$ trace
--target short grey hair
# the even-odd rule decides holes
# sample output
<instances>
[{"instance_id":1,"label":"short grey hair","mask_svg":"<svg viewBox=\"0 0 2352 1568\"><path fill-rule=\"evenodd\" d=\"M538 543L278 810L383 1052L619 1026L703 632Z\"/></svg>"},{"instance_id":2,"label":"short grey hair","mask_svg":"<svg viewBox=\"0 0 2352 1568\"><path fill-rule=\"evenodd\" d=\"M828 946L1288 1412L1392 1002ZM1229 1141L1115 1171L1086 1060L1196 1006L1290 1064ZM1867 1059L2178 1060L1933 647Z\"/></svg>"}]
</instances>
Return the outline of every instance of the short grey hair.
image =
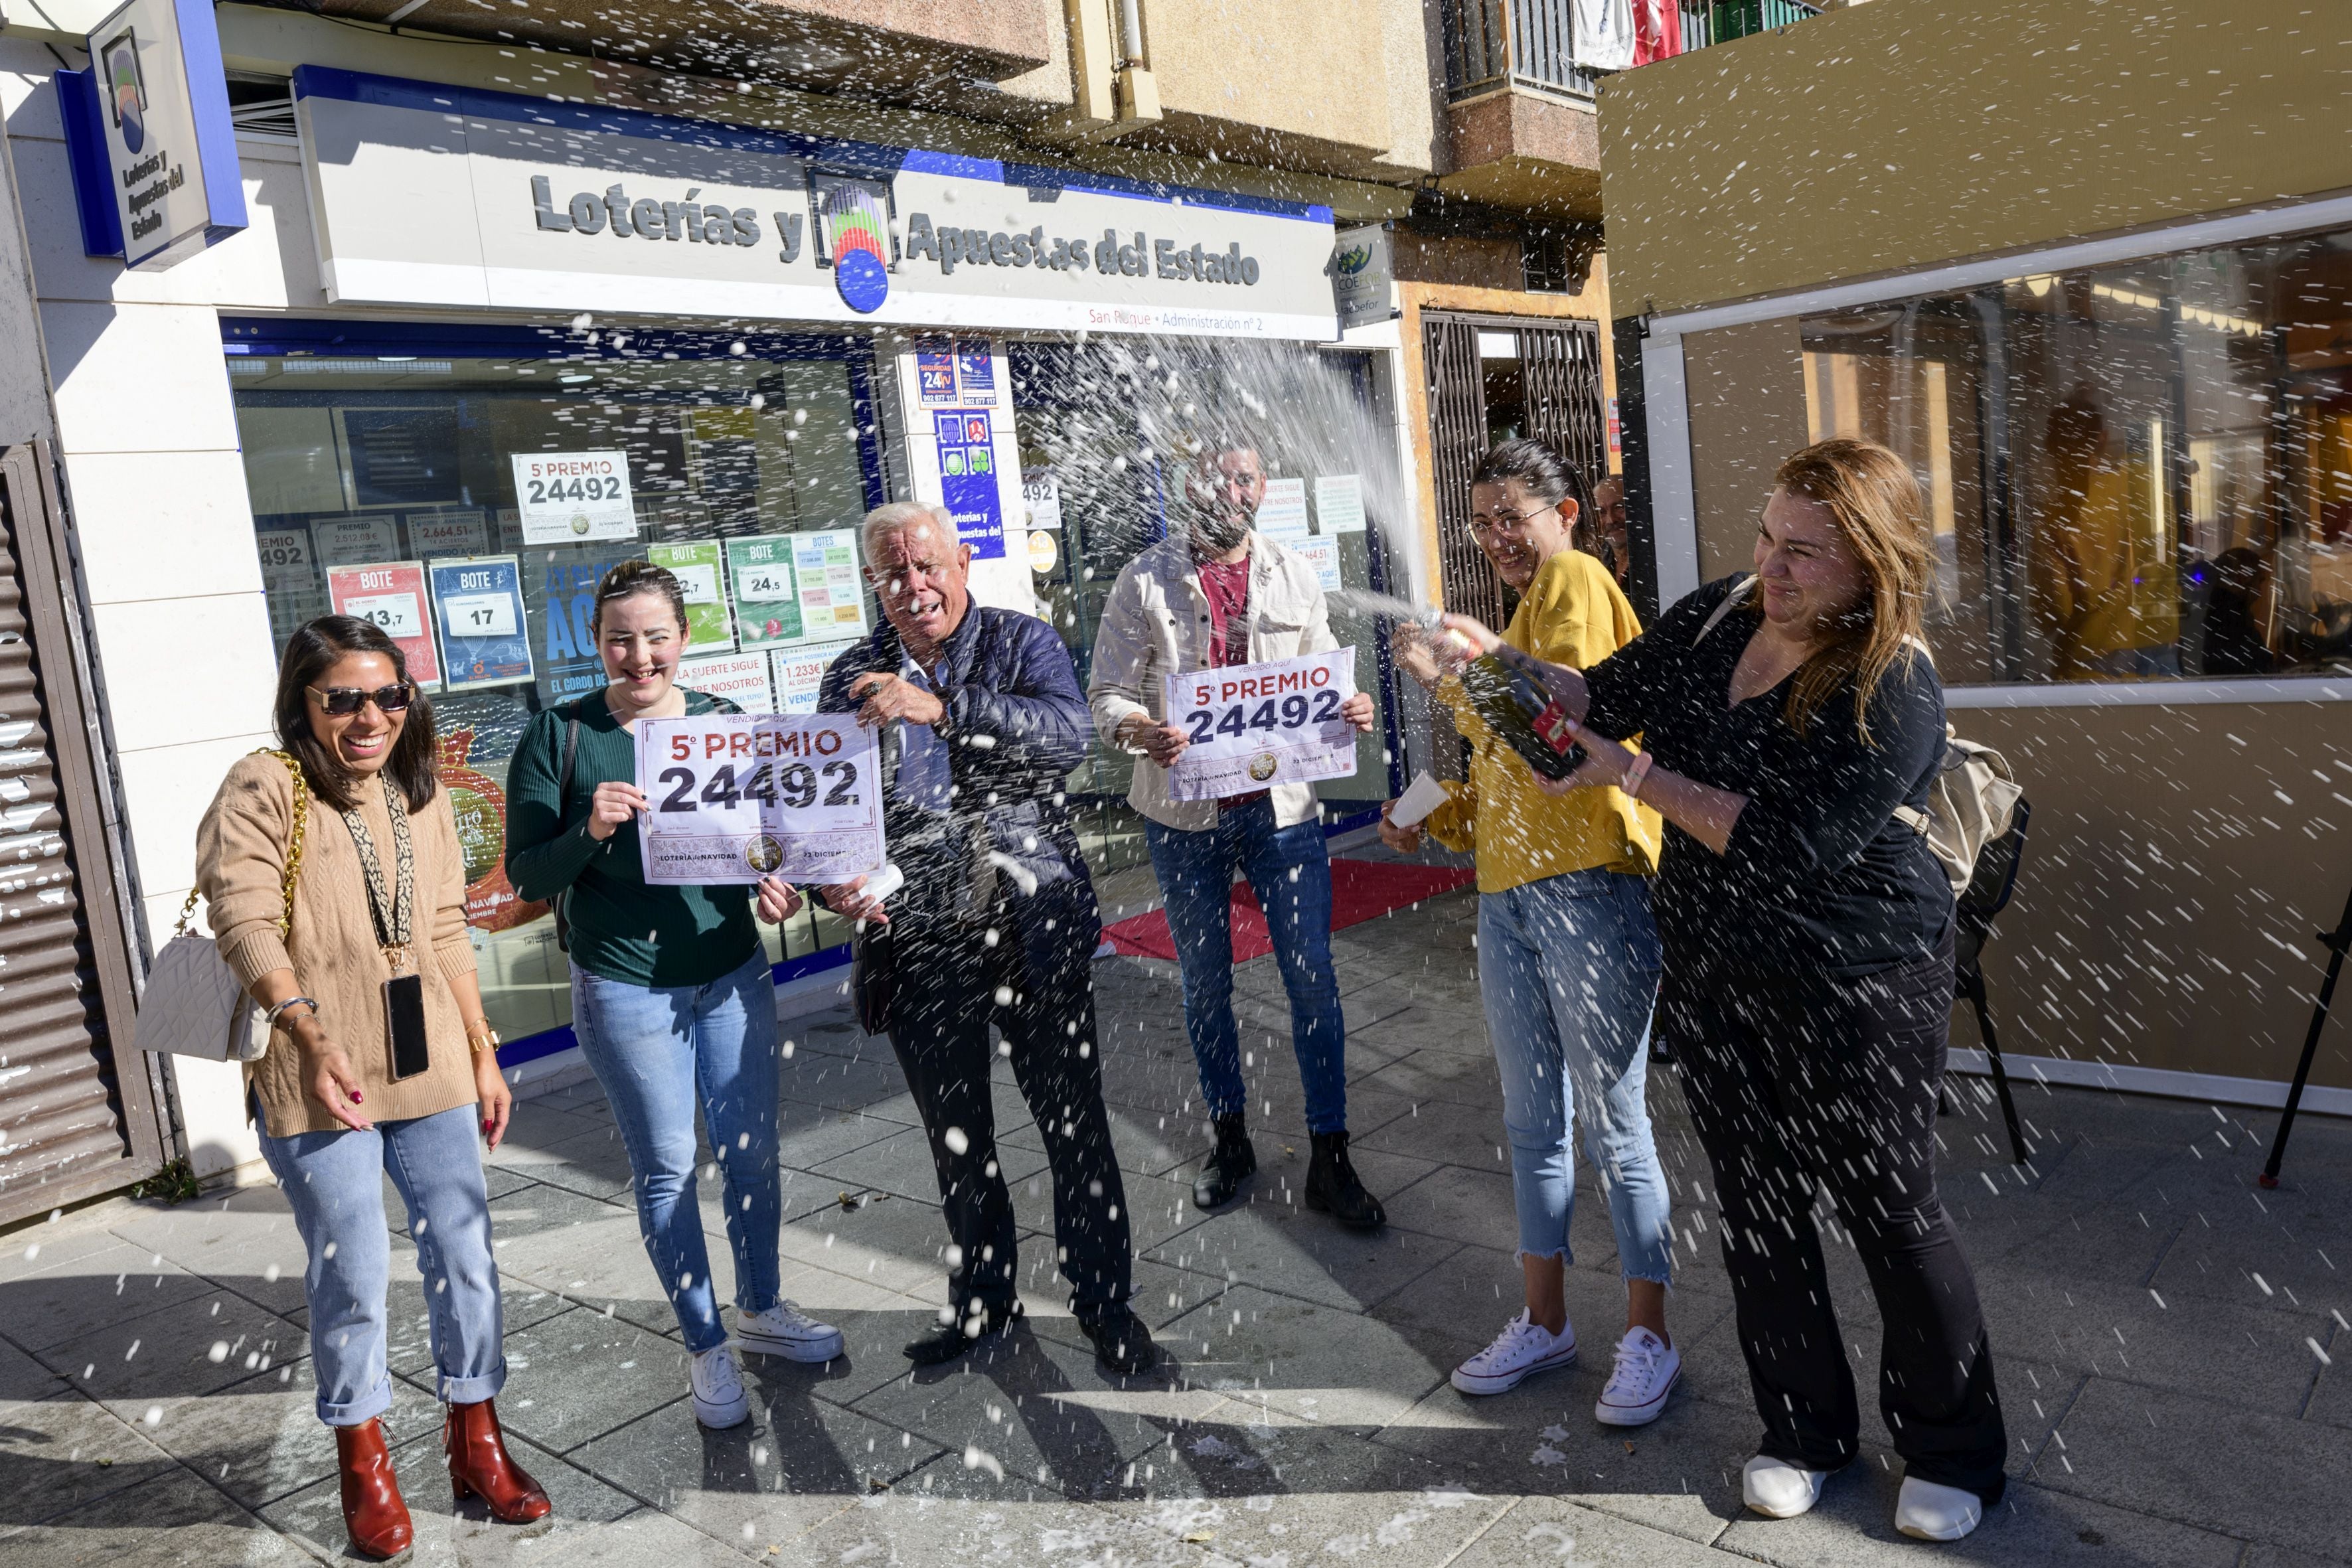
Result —
<instances>
[{"instance_id":1,"label":"short grey hair","mask_svg":"<svg viewBox=\"0 0 2352 1568\"><path fill-rule=\"evenodd\" d=\"M883 535L899 533L919 523L929 523L939 531L943 540L953 545L960 538L952 515L942 506L914 501L894 501L877 507L865 515L861 526L861 546L868 562L873 559L876 540Z\"/></svg>"}]
</instances>

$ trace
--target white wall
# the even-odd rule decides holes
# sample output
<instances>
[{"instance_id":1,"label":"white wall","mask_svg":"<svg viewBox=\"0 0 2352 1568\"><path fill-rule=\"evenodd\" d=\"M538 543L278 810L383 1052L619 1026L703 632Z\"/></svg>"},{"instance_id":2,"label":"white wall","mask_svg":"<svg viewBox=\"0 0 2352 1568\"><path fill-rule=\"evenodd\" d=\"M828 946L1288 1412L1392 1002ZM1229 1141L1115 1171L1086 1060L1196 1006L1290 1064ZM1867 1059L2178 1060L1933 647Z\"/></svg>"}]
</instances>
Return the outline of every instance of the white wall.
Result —
<instances>
[{"instance_id":1,"label":"white wall","mask_svg":"<svg viewBox=\"0 0 2352 1568\"><path fill-rule=\"evenodd\" d=\"M125 798L128 848L151 939L161 941L193 880L194 830L217 781L238 755L267 742L274 663L218 322L218 304L282 310L289 302L275 217L300 174L288 149L245 150L253 229L166 273L142 276L83 256L47 48L0 37L0 100L22 196L56 404L68 509L94 633L93 654ZM184 1121L197 1170L206 1173L258 1157L240 1109L238 1069L173 1059ZM310 273L308 233L295 243Z\"/></svg>"}]
</instances>

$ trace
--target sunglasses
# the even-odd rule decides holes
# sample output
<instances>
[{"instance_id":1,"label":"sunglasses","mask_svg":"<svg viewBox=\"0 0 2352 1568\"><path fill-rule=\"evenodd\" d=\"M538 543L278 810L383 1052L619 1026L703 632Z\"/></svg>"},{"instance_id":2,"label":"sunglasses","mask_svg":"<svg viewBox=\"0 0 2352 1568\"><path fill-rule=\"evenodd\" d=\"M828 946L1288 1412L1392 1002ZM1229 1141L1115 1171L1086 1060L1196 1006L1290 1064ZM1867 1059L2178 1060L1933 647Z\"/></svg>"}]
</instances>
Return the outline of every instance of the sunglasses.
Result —
<instances>
[{"instance_id":1,"label":"sunglasses","mask_svg":"<svg viewBox=\"0 0 2352 1568\"><path fill-rule=\"evenodd\" d=\"M324 712L331 716L349 716L358 713L364 704L372 702L383 712L387 714L403 711L412 704L412 688L407 682L398 682L372 691L346 687L321 689L311 687L305 688Z\"/></svg>"}]
</instances>

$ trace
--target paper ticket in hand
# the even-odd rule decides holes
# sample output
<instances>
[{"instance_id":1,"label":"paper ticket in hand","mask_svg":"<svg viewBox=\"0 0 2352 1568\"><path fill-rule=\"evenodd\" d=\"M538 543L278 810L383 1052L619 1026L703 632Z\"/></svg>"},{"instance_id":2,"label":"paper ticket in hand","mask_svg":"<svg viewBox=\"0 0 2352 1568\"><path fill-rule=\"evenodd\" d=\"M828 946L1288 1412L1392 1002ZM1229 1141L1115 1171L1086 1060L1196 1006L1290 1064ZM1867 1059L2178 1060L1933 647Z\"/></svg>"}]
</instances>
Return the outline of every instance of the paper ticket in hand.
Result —
<instances>
[{"instance_id":1,"label":"paper ticket in hand","mask_svg":"<svg viewBox=\"0 0 2352 1568\"><path fill-rule=\"evenodd\" d=\"M790 882L839 883L878 868L886 860L875 731L860 727L850 715L716 714L639 721L636 783L648 800L639 836L645 881L658 885L752 884L772 874Z\"/></svg>"},{"instance_id":2,"label":"paper ticket in hand","mask_svg":"<svg viewBox=\"0 0 2352 1568\"><path fill-rule=\"evenodd\" d=\"M1355 690L1352 647L1298 658L1163 677L1166 721L1184 731L1190 743L1168 772L1171 799L1209 800L1252 793L1276 784L1306 783L1356 773L1356 731L1339 714L1340 706Z\"/></svg>"}]
</instances>

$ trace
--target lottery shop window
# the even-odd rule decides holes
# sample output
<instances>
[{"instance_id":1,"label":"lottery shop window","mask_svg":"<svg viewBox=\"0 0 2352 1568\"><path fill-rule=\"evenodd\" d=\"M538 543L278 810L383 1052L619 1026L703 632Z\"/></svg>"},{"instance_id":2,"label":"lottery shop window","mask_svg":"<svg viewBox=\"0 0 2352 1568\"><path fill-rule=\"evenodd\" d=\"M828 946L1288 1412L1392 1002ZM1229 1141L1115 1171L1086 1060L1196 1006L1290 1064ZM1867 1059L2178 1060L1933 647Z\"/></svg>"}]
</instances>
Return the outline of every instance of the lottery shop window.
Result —
<instances>
[{"instance_id":1,"label":"lottery shop window","mask_svg":"<svg viewBox=\"0 0 2352 1568\"><path fill-rule=\"evenodd\" d=\"M884 497L867 345L852 338L526 328L431 329L229 320L223 330L273 637L278 647L307 620L336 611L372 618L402 644L438 714L443 766L467 857L469 919L489 1017L510 1042L569 1023L568 972L545 907L519 900L502 873L508 760L531 714L603 685L589 623L594 584L617 561L646 555L678 573L690 595L686 685L724 693L749 710L814 710L819 676L835 651L870 628L877 610L858 572L856 521ZM847 940L839 921L811 910L767 937L772 962L805 959Z\"/></svg>"}]
</instances>

